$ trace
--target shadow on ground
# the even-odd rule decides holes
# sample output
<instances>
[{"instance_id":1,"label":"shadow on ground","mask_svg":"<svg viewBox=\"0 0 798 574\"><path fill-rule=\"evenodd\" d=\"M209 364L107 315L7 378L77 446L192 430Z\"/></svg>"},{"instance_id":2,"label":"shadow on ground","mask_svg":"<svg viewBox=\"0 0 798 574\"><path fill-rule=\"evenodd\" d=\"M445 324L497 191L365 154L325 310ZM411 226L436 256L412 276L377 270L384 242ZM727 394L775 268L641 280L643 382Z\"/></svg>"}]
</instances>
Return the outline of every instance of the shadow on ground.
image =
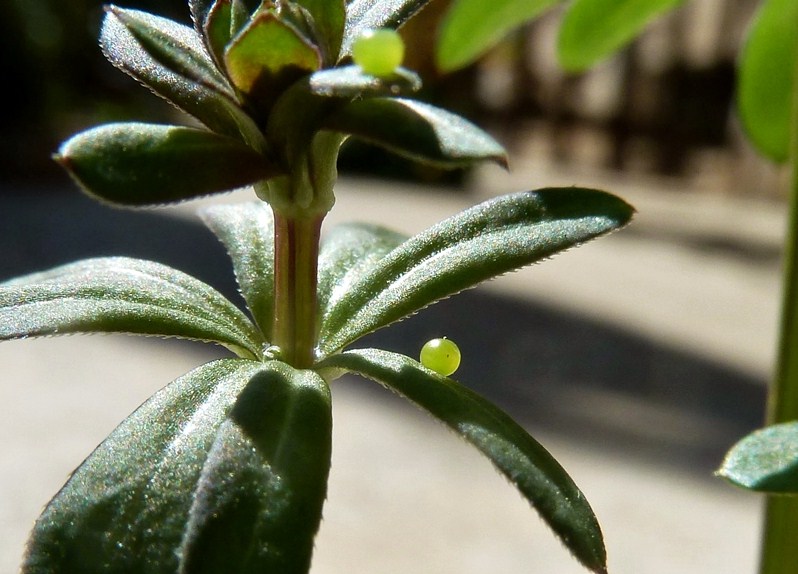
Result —
<instances>
[{"instance_id":1,"label":"shadow on ground","mask_svg":"<svg viewBox=\"0 0 798 574\"><path fill-rule=\"evenodd\" d=\"M473 290L440 303L407 320L370 336L357 346L378 346L415 356L422 343L431 337L446 335L457 341L465 355L457 378L496 403L530 428L543 428L588 442L612 443L635 454L673 463L703 474L716 467L726 449L742 435L760 425L765 401L765 382L703 358L644 339L634 333L528 300L518 300ZM100 205L76 193L37 191L14 193L0 191L0 280L90 256L122 255L154 259L201 278L238 302L239 298L224 250L209 232L196 223L167 216L157 211L124 211Z\"/></svg>"}]
</instances>

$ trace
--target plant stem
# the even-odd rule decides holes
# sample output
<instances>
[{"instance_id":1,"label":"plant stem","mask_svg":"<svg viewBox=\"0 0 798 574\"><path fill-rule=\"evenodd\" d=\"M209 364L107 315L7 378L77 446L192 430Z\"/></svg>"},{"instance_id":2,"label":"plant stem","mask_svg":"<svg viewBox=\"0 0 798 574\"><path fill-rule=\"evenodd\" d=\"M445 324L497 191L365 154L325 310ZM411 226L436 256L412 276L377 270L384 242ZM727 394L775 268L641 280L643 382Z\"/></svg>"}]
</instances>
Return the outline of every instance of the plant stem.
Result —
<instances>
[{"instance_id":1,"label":"plant stem","mask_svg":"<svg viewBox=\"0 0 798 574\"><path fill-rule=\"evenodd\" d=\"M317 295L317 266L320 230L323 216L297 217L288 217L275 211L275 311L273 329L273 343L280 347L282 360L297 368L309 368L313 365L316 340Z\"/></svg>"},{"instance_id":2,"label":"plant stem","mask_svg":"<svg viewBox=\"0 0 798 574\"><path fill-rule=\"evenodd\" d=\"M798 84L795 80L798 76L798 66L793 77L790 164L790 213L785 248L782 305L779 354L769 399L767 424L775 424L798 419L798 249L795 244L798 239ZM767 499L763 535L760 574L793 574L798 564L798 497L769 495Z\"/></svg>"}]
</instances>

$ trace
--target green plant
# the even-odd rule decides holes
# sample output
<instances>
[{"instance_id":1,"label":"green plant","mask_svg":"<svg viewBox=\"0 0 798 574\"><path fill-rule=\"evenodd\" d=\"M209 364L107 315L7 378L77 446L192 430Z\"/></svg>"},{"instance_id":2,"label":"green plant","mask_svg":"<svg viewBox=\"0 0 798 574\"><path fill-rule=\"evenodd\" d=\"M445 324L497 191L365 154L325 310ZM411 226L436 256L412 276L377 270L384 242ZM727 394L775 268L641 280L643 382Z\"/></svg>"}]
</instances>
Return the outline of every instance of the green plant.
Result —
<instances>
[{"instance_id":1,"label":"green plant","mask_svg":"<svg viewBox=\"0 0 798 574\"><path fill-rule=\"evenodd\" d=\"M325 495L331 448L330 384L346 372L358 373L409 399L477 447L520 491L581 563L594 572L607 571L600 526L584 496L554 458L507 415L465 387L406 356L379 349L345 350L362 336L481 281L538 260L624 225L633 213L626 203L604 192L573 188L517 193L483 203L410 238L376 226L355 223L332 228L320 244L322 220L333 205L337 150L348 136L357 136L423 162L451 168L482 159L505 163L502 146L470 122L435 107L405 97L420 87L418 75L401 67L377 76L350 62L354 43L367 29L399 27L426 4L426 0L266 0L190 0L194 28L144 12L108 7L100 42L109 61L203 124L204 128L128 123L105 125L78 134L62 145L56 158L86 192L103 202L131 207L165 204L250 185L261 202L205 209L203 219L228 250L249 316L199 280L157 263L123 258L94 258L16 279L0 286L0 339L82 332L117 332L187 338L223 345L235 356L202 365L161 390L124 421L73 474L36 522L22 567L25 574L77 572L307 572Z\"/></svg>"},{"instance_id":2,"label":"green plant","mask_svg":"<svg viewBox=\"0 0 798 574\"><path fill-rule=\"evenodd\" d=\"M798 494L798 306L798 104L798 0L763 0L751 25L738 63L737 104L738 114L750 141L762 155L776 162L788 163L791 171L789 227L785 245L783 300L779 355L768 407L767 422L769 426L746 437L731 449L717 474L742 487L772 494L768 499L762 549L761 574L791 574L798 563L798 546L794 543L798 528L798 498L784 494ZM565 11L558 39L558 55L563 68L573 72L583 71L627 44L653 19L683 4L685 0L573 0ZM498 0L492 3L495 10L493 19L475 17L480 11L480 0L455 0L443 25L436 58L443 69L452 70L472 62L510 31L559 3L555 0Z\"/></svg>"}]
</instances>

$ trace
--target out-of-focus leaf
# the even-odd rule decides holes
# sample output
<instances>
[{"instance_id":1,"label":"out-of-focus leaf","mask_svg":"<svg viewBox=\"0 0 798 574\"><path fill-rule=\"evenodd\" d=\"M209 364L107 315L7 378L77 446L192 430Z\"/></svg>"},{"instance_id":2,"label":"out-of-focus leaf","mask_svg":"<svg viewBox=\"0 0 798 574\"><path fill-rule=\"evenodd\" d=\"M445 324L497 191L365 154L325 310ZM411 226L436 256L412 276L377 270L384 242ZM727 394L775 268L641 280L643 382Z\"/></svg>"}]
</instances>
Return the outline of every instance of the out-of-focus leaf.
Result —
<instances>
[{"instance_id":1,"label":"out-of-focus leaf","mask_svg":"<svg viewBox=\"0 0 798 574\"><path fill-rule=\"evenodd\" d=\"M293 27L280 20L274 13L267 11L258 14L250 22L236 37L228 47L225 54L225 61L228 74L236 87L255 101L263 100L271 104L282 91L291 83L307 73L317 70L321 65L320 55L317 49Z\"/></svg>"},{"instance_id":2,"label":"out-of-focus leaf","mask_svg":"<svg viewBox=\"0 0 798 574\"><path fill-rule=\"evenodd\" d=\"M452 380L432 372L406 356L377 349L364 349L334 355L323 361L320 367L343 369L360 374L405 397L441 421L484 453L502 474L510 480L533 506L566 546L584 566L597 573L606 572L606 554L599 524L586 499L566 472L550 454L508 415L478 395Z\"/></svg>"},{"instance_id":3,"label":"out-of-focus leaf","mask_svg":"<svg viewBox=\"0 0 798 574\"><path fill-rule=\"evenodd\" d=\"M360 67L355 65L322 70L310 75L309 84L311 92L317 95L328 97L353 98L359 96L388 95L394 95L416 91L421 88L421 80L419 76L410 70L399 68L393 76L387 78L379 77L364 73Z\"/></svg>"},{"instance_id":4,"label":"out-of-focus leaf","mask_svg":"<svg viewBox=\"0 0 798 574\"><path fill-rule=\"evenodd\" d=\"M120 123L100 126L75 135L61 146L57 158L87 193L103 201L126 206L155 205L176 202L234 189L277 175L281 171L271 161L240 141L200 129L138 123Z\"/></svg>"},{"instance_id":5,"label":"out-of-focus leaf","mask_svg":"<svg viewBox=\"0 0 798 574\"><path fill-rule=\"evenodd\" d=\"M47 506L35 526L28 544L22 574L53 574L103 572L114 574L145 572L152 574L176 574L179 566L179 551L198 481L219 429L242 390L264 366L259 362L235 359L226 359L208 363L179 378L154 395L115 429L72 475L67 483Z\"/></svg>"},{"instance_id":6,"label":"out-of-focus leaf","mask_svg":"<svg viewBox=\"0 0 798 574\"><path fill-rule=\"evenodd\" d=\"M798 494L798 422L789 422L770 426L752 433L741 440L728 452L717 474L735 485L751 490L777 494Z\"/></svg>"},{"instance_id":7,"label":"out-of-focus leaf","mask_svg":"<svg viewBox=\"0 0 798 574\"><path fill-rule=\"evenodd\" d=\"M660 15L682 4L685 0L575 0L564 16L558 39L558 54L561 65L569 71L582 71L617 51L633 39L653 20Z\"/></svg>"},{"instance_id":8,"label":"out-of-focus leaf","mask_svg":"<svg viewBox=\"0 0 798 574\"><path fill-rule=\"evenodd\" d=\"M253 377L239 397L228 418L222 425L210 450L197 484L181 549L181 573L201 574L275 572L300 574L309 570L314 538L319 526L326 488L331 452L331 406L328 386L315 371L297 371L283 363L272 361Z\"/></svg>"},{"instance_id":9,"label":"out-of-focus leaf","mask_svg":"<svg viewBox=\"0 0 798 574\"><path fill-rule=\"evenodd\" d=\"M328 65L332 65L337 61L342 42L346 17L346 5L345 0L296 0L297 3L309 12L313 20L313 24L321 42L324 54L324 60Z\"/></svg>"},{"instance_id":10,"label":"out-of-focus leaf","mask_svg":"<svg viewBox=\"0 0 798 574\"><path fill-rule=\"evenodd\" d=\"M503 147L484 131L461 117L422 102L396 98L371 98L352 102L324 119L324 127L360 138L415 160L442 167L457 167L479 160L492 160L506 166L506 155Z\"/></svg>"},{"instance_id":11,"label":"out-of-focus leaf","mask_svg":"<svg viewBox=\"0 0 798 574\"><path fill-rule=\"evenodd\" d=\"M235 274L243 296L257 324L267 340L271 340L271 334L273 318L274 276L274 224L271 209L263 202L211 206L202 210L200 214L206 224L217 236L225 246L233 262Z\"/></svg>"},{"instance_id":12,"label":"out-of-focus leaf","mask_svg":"<svg viewBox=\"0 0 798 574\"><path fill-rule=\"evenodd\" d=\"M352 44L357 37L367 30L381 28L398 28L427 5L430 0L351 0L347 6L346 23L341 51L341 58L351 55Z\"/></svg>"},{"instance_id":13,"label":"out-of-focus leaf","mask_svg":"<svg viewBox=\"0 0 798 574\"><path fill-rule=\"evenodd\" d=\"M387 254L406 240L406 236L375 225L365 224L344 224L335 227L323 240L320 248L318 276L318 292L320 313L323 317L359 280L375 268Z\"/></svg>"},{"instance_id":14,"label":"out-of-focus leaf","mask_svg":"<svg viewBox=\"0 0 798 574\"><path fill-rule=\"evenodd\" d=\"M264 341L246 316L221 294L206 284L173 268L152 262L120 257L85 260L19 278L0 284L0 340L28 337L77 333L109 332L184 338L218 343L245 357L260 356Z\"/></svg>"},{"instance_id":15,"label":"out-of-focus leaf","mask_svg":"<svg viewBox=\"0 0 798 574\"><path fill-rule=\"evenodd\" d=\"M103 22L100 41L103 52L111 63L177 107L196 118L214 131L243 140L257 147L261 138L258 128L242 109L226 96L213 89L188 79L162 65L152 57L136 39L129 29L113 13L108 13ZM141 19L171 37L194 54L202 53L204 49L200 38L191 28L165 18L139 12Z\"/></svg>"},{"instance_id":16,"label":"out-of-focus leaf","mask_svg":"<svg viewBox=\"0 0 798 574\"><path fill-rule=\"evenodd\" d=\"M234 96L228 84L206 52L202 45L196 42L184 42L184 38L189 35L193 38L194 32L186 26L178 36L169 32L171 28L160 27L150 14L136 10L128 10L109 5L107 12L122 23L151 57L166 68L188 79L224 94L233 100Z\"/></svg>"},{"instance_id":17,"label":"out-of-focus leaf","mask_svg":"<svg viewBox=\"0 0 798 574\"><path fill-rule=\"evenodd\" d=\"M519 193L490 200L454 216L411 238L388 254L365 275L361 277L327 310L322 319L319 347L323 354L332 353L370 332L407 316L432 303L490 278L535 262L623 226L630 220L634 210L621 199L601 191L576 188L562 188Z\"/></svg>"},{"instance_id":18,"label":"out-of-focus leaf","mask_svg":"<svg viewBox=\"0 0 798 574\"><path fill-rule=\"evenodd\" d=\"M745 130L750 140L760 152L774 161L783 162L788 160L792 125L793 92L796 88L796 58L798 54L798 0L767 0L760 8L752 24L740 58L737 91L738 110Z\"/></svg>"},{"instance_id":19,"label":"out-of-focus leaf","mask_svg":"<svg viewBox=\"0 0 798 574\"><path fill-rule=\"evenodd\" d=\"M561 0L492 0L487 8L484 0L454 0L441 24L436 50L436 61L439 68L445 71L452 71L463 67L473 62L498 43L510 32L536 17Z\"/></svg>"}]
</instances>

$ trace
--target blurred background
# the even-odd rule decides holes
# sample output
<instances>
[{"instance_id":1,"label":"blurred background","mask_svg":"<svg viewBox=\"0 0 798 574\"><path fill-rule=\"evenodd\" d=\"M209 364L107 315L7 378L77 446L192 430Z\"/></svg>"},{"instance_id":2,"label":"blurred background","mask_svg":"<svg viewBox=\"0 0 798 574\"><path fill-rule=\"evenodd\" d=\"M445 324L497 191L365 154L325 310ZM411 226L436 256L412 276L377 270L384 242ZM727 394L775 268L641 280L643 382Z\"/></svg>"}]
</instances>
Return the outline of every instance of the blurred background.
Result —
<instances>
[{"instance_id":1,"label":"blurred background","mask_svg":"<svg viewBox=\"0 0 798 574\"><path fill-rule=\"evenodd\" d=\"M559 9L513 34L473 66L451 75L439 75L431 58L437 25L449 3L437 0L402 31L408 47L407 67L418 70L426 84L419 98L460 113L492 132L509 150L511 172L490 165L448 173L413 164L353 140L341 155L338 203L328 223L354 219L376 221L410 234L492 195L552 185L577 185L611 190L638 207L638 219L625 230L442 303L373 336L368 342L415 356L425 340L443 334L458 342L465 357L457 378L509 411L559 458L588 496L605 530L613 573L753 573L758 553L759 497L735 491L711 476L728 446L761 423L777 334L780 262L785 222L785 173L750 150L734 114L734 64L756 0L692 0L656 23L626 50L583 76L563 74L554 56ZM182 122L176 111L105 62L96 40L103 13L100 1L7 0L0 5L0 68L5 74L5 108L0 127L0 280L86 256L120 254L156 259L203 278L233 298L238 297L223 250L192 214L198 204L139 212L109 209L82 196L50 158L61 141L80 130L106 121ZM474 452L383 391L354 379L337 384L335 452L329 499L313 572L581 572L528 508ZM71 338L0 344L0 464L0 571L15 571L30 522L72 469L134 407L175 376L223 352L192 344L111 337ZM190 23L184 0L141 1L124 4ZM251 196L238 192L208 201L244 201Z\"/></svg>"}]
</instances>

